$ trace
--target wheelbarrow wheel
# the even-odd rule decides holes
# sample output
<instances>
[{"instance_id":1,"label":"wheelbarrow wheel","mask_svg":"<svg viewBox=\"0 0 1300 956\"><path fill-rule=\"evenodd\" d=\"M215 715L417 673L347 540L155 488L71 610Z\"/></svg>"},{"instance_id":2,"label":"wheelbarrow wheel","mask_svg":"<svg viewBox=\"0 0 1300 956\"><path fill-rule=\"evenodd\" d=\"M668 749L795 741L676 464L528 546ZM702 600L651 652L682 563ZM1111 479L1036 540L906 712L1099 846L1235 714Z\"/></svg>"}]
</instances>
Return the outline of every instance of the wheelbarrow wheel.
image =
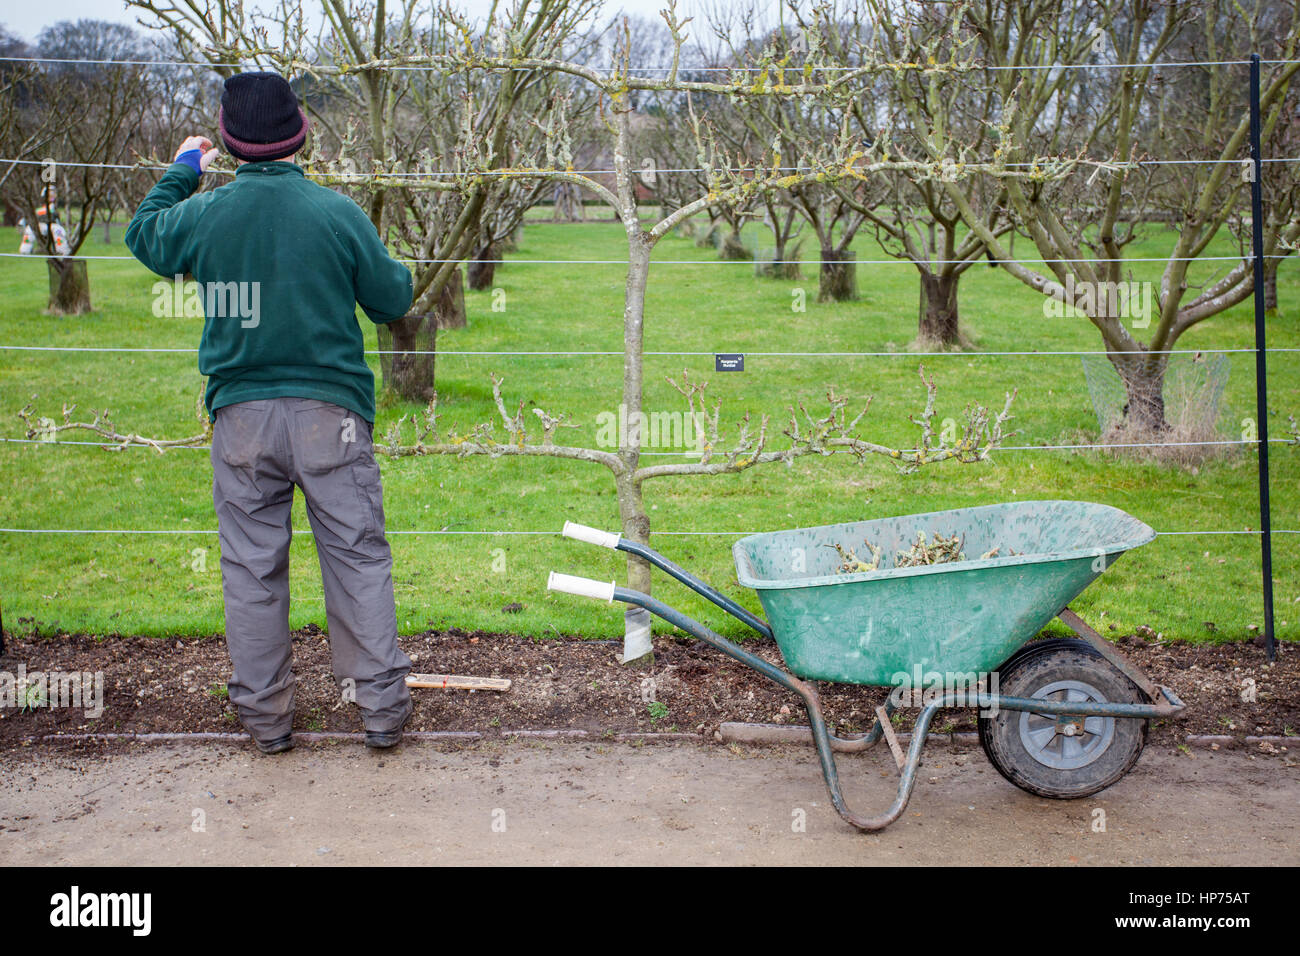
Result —
<instances>
[{"instance_id":1,"label":"wheelbarrow wheel","mask_svg":"<svg viewBox=\"0 0 1300 956\"><path fill-rule=\"evenodd\" d=\"M1137 761L1147 740L1148 720L1134 718L1080 717L1072 721L1045 714L1001 709L995 716L978 718L979 741L992 764L1007 780L1031 794L1056 799L1075 799L1099 792L1121 779ZM1001 696L1080 702L1146 703L1142 691L1083 640L1054 639L1028 644L999 668L997 693Z\"/></svg>"}]
</instances>

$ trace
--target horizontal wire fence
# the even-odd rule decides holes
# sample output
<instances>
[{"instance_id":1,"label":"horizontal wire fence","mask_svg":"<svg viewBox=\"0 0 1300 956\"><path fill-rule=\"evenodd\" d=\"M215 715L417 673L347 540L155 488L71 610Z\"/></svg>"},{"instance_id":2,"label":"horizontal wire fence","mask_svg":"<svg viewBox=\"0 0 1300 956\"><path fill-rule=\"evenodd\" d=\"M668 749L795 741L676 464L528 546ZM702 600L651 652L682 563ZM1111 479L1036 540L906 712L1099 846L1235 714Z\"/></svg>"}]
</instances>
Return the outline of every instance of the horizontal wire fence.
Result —
<instances>
[{"instance_id":1,"label":"horizontal wire fence","mask_svg":"<svg viewBox=\"0 0 1300 956\"><path fill-rule=\"evenodd\" d=\"M746 356L781 358L944 358L1105 356L1106 350L1025 351L951 352L869 351L847 352L745 352ZM1000 446L998 452L1079 451L1211 445L1260 445L1259 440L1224 440L1208 441ZM216 529L65 529L0 527L0 533L71 535L217 535ZM434 354L440 357L622 357L623 351L437 350L402 354ZM44 346L0 344L0 352L196 354L198 350L181 348ZM212 68L207 61L141 60L82 60L30 57L0 57L0 62L196 68ZM559 532L519 530L414 530L388 530L390 535L431 536L557 536ZM324 174L333 181L358 182L381 178L443 178L464 174L433 170L416 172ZM1050 71L1071 69L1092 70L1134 68L1127 64L1094 63L969 67L982 70ZM1148 159L1106 164L1112 167L1141 167L1171 165L1241 165L1242 159ZM29 438L1 438L5 443L83 446L113 449L148 445ZM627 265L627 259L543 259L511 258L508 264L565 265ZM1247 257L1241 256L1127 257L1124 262L1241 262ZM1216 66L1249 66L1252 60L1165 61L1141 66L1159 69ZM1159 349L1145 354L1258 354L1258 348ZM1161 536L1261 535L1263 531L1197 529L1160 531ZM652 259L652 265L754 265L750 260ZM144 164L56 163L63 166L163 172L166 166ZM755 67L678 67L679 78L698 73L744 74ZM755 531L691 531L654 531L662 536L743 536ZM504 264L504 260L402 258L403 263L438 264L447 262ZM668 73L671 67L651 67L625 71L617 67L593 67L593 71L613 74ZM644 357L706 357L719 351L646 351ZM856 265L917 265L906 257L851 260ZM1041 259L1016 257L1017 263L1046 265L1096 261L1092 259ZM490 175L539 178L549 175L546 170L486 172ZM771 264L844 265L843 260L771 260ZM655 174L691 174L720 171L685 167L653 170ZM437 71L433 65L397 65L384 68L396 71ZM1260 165L1300 163L1300 157L1259 158ZM134 256L76 256L96 261L134 261ZM0 164L49 165L46 161L0 158ZM613 169L569 170L580 175L612 175ZM37 259L60 257L4 252L0 257ZM925 266L960 264L969 260L928 259ZM643 456L686 457L680 452L642 452ZM1300 347L1264 348L1263 352L1296 353ZM1294 64L1297 60L1263 59L1265 65ZM1271 529L1271 534L1296 535L1300 529ZM1253 256L1262 259L1287 259L1290 253ZM1292 439L1270 438L1268 444L1293 444ZM1034 162L1000 164L1006 167L1032 167ZM171 446L207 451L210 445ZM927 69L915 64L897 64L902 69ZM367 355L400 354L367 349ZM778 171L798 172L803 167L781 167ZM220 175L234 175L232 170L211 169ZM840 67L832 70L850 72L859 67ZM311 535L311 530L294 530L294 534ZM738 166L728 172L746 172Z\"/></svg>"},{"instance_id":2,"label":"horizontal wire fence","mask_svg":"<svg viewBox=\"0 0 1300 956\"><path fill-rule=\"evenodd\" d=\"M1105 356L1111 353L1099 350L1061 350L1057 351L905 352L745 352L746 357L847 358L908 358L954 357L971 359L985 357L1054 357ZM1210 440L1163 442L1127 442L1009 445L998 445L997 452L1110 450L1114 449L1259 445L1258 439L1216 439ZM435 355L443 359L460 356L479 357L624 357L623 351L563 350L544 351L486 350L423 351L363 350L366 355ZM96 353L197 354L197 349L185 348L37 346L0 344L0 351ZM151 448L148 444L32 438L0 438L0 442L30 444L58 444L110 448ZM1255 354L1254 348L1155 349L1146 353L1176 355ZM712 357L725 351L720 349L711 351L644 351L644 357ZM678 451L641 451L641 457L689 458L691 454ZM175 445L168 449L210 450L208 445ZM1287 438L1269 438L1269 444L1292 445L1296 440ZM1267 352L1300 353L1300 348L1268 348ZM853 454L846 449L829 452L833 455ZM916 452L916 448L902 448L903 452Z\"/></svg>"},{"instance_id":3,"label":"horizontal wire fence","mask_svg":"<svg viewBox=\"0 0 1300 956\"><path fill-rule=\"evenodd\" d=\"M1112 354L1104 350L1003 350L974 352L935 351L787 352L745 352L746 357L816 358L914 358L1056 357L1106 356ZM1257 439L1217 439L1194 441L1108 443L1043 444L998 446L997 452L1064 451L1105 451L1123 448L1147 448L1260 445ZM405 354L412 355L435 355L441 358L470 357L623 357L625 352L612 350L441 350L404 352L367 349L365 355ZM197 354L197 348L0 345L0 351L74 353ZM32 438L0 438L3 443L86 446L110 449L129 448L150 449L148 444ZM1144 354L1194 355L1229 354L1256 354L1255 348L1208 348L1153 350ZM644 351L643 357L711 357L726 351L719 349L711 351ZM642 457L690 458L689 454L678 451L662 452L642 451ZM1263 351L1275 353L1299 353L1300 347L1269 347ZM209 445L176 445L168 449L210 450ZM1292 445L1296 440L1287 438L1269 438L1269 444ZM847 450L839 450L830 454L853 454ZM1256 532L1224 532L1206 531L1207 534ZM1165 532L1192 535L1198 532ZM21 530L0 528L0 532ZM497 531L484 531L478 533L493 534Z\"/></svg>"},{"instance_id":4,"label":"horizontal wire fence","mask_svg":"<svg viewBox=\"0 0 1300 956\"><path fill-rule=\"evenodd\" d=\"M913 358L1055 357L1105 356L1112 353L1103 350L1008 351L978 352L895 352L879 351L855 352L745 352L746 357L821 358ZM995 450L1000 452L1113 450L1123 448L1146 448L1259 445L1260 441L1249 439L1217 439L1193 441L1155 442L1046 444L1000 446ZM399 352L386 350L364 350L367 355L403 354L436 355L441 358L474 357L624 357L623 351L573 350L520 351L514 350L464 350ZM73 353L198 354L195 348L0 345L0 351ZM109 448L151 448L148 444L32 438L0 438L0 442L24 444L51 444ZM1145 354L1254 354L1259 350L1252 348L1159 349ZM644 357L712 357L725 351L644 351ZM690 457L687 453L643 451L641 457ZM1264 352L1297 353L1300 347L1269 347ZM176 445L168 449L209 450L208 445ZM1269 438L1269 444L1292 445L1296 440L1288 438ZM847 450L839 450L830 454L853 454ZM0 532L16 530L0 528ZM483 534L498 533L484 530Z\"/></svg>"}]
</instances>

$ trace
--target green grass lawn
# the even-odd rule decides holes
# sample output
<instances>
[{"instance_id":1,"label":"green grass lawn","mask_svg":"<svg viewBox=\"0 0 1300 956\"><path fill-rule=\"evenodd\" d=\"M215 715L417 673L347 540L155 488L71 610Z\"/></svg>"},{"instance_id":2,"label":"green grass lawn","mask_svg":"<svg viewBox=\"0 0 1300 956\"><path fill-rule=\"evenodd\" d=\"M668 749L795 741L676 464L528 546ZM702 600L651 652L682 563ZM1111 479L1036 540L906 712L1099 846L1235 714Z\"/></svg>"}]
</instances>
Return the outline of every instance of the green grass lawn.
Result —
<instances>
[{"instance_id":1,"label":"green grass lawn","mask_svg":"<svg viewBox=\"0 0 1300 956\"><path fill-rule=\"evenodd\" d=\"M0 443L0 526L10 528L185 530L188 535L0 535L0 601L10 630L192 635L222 630L220 575L206 451L104 450L90 447ZM874 403L860 433L888 443L910 445L924 394L908 344L915 337L917 280L908 264L860 265L857 302L818 306L814 265L800 282L755 279L750 264L718 264L714 252L675 235L660 242L655 259L692 262L653 266L647 304L646 349L655 352L748 352L744 373L714 375L711 355L647 357L647 412L682 408L665 375L705 377L727 423L750 411L783 423L792 399L821 409L827 387ZM659 479L647 484L646 501L657 533L658 548L756 610L758 602L736 584L729 551L734 534L1032 498L1083 498L1124 508L1160 531L1257 531L1256 454L1238 450L1193 472L1086 452L1008 451L978 465L943 464L904 477L885 459L858 466L845 456L756 469L736 477ZM623 580L621 556L558 537L564 519L617 528L612 479L599 465L538 459L382 459L400 626L404 632L451 625L545 636L563 632L608 638L622 633L621 609L544 591L548 569ZM567 226L532 221L497 276L506 309L494 312L492 292L468 293L469 327L439 337L438 384L445 427L463 429L492 415L489 373L504 375L506 398L569 413L578 426L564 441L593 444L600 414L618 409L622 356L455 355L459 351L621 351L623 269L616 265L527 263L531 260L624 258L622 227L607 220ZM956 415L972 399L1000 405L1004 391L1017 387L1015 446L1095 440L1097 429L1079 357L981 355L979 351L1099 349L1100 340L1086 320L1046 318L1040 298L1003 273L980 265L967 272L961 291L962 320L978 351L923 359L940 386L939 419ZM1241 639L1263 621L1257 535L1166 536L1121 560L1074 604L1093 625L1128 632L1139 625L1188 639ZM39 412L57 418L61 402L111 410L118 428L171 438L195 432L194 403L201 386L194 354L7 352L0 367L0 437L23 437L16 411L35 396ZM202 320L154 318L151 274L134 262L90 261L94 314L76 318L47 317L44 262L0 258L0 344L195 348ZM1300 637L1300 534L1273 538L1278 635ZM326 622L312 539L303 534L292 545L293 626ZM1274 528L1300 529L1300 449L1273 446ZM1300 352L1269 355L1270 422L1279 437L1288 414L1300 412ZM1254 344L1249 302L1192 330L1178 347L1241 348ZM1289 260L1280 277L1280 316L1270 322L1269 346L1300 347L1300 266ZM1253 355L1237 354L1226 386L1227 430L1254 413ZM729 636L745 632L732 620L663 577L656 592ZM752 352L895 351L898 357L763 357ZM84 255L125 254L119 223L108 246L98 228ZM1133 256L1159 256L1171 246L1172 234L1156 230ZM381 400L376 435L413 406ZM1133 264L1134 279L1158 279L1159 262ZM855 243L860 259L884 258L868 236ZM1193 270L1201 283L1226 265L1211 261ZM807 296L806 312L791 311L796 288ZM771 244L753 227L745 235L752 247ZM525 608L514 616L500 610L515 600ZM307 528L299 497L294 527ZM1232 254L1226 239L1212 254Z\"/></svg>"}]
</instances>

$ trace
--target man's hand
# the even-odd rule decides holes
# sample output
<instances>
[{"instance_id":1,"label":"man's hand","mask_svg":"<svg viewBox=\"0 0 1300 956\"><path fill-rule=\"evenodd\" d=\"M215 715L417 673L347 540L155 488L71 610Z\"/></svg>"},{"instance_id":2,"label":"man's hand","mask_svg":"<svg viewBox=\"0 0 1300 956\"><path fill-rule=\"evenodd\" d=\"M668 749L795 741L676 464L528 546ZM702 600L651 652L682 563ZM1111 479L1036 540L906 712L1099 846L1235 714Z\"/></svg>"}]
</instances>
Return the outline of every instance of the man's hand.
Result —
<instances>
[{"instance_id":1,"label":"man's hand","mask_svg":"<svg viewBox=\"0 0 1300 956\"><path fill-rule=\"evenodd\" d=\"M206 170L214 159L219 155L219 151L208 138L200 136L190 136L183 141L176 153L173 162L181 161L181 156L186 153L195 152L199 153L197 170L200 174Z\"/></svg>"}]
</instances>

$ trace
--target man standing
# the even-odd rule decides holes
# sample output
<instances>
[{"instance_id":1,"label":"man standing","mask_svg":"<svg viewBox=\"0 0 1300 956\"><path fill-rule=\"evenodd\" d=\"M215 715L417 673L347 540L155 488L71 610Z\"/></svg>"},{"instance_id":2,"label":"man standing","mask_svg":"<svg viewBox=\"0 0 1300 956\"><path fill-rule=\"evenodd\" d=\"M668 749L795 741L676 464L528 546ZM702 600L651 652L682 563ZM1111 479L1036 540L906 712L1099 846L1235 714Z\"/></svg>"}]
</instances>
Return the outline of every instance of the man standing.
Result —
<instances>
[{"instance_id":1,"label":"man standing","mask_svg":"<svg viewBox=\"0 0 1300 956\"><path fill-rule=\"evenodd\" d=\"M288 82L274 73L235 74L225 81L219 124L221 140L240 163L233 183L192 196L217 151L206 137L190 137L136 212L125 241L140 262L164 277L192 274L204 299L205 319L199 351L199 371L208 377L205 403L214 422L212 443L213 495L219 530L227 644L233 667L228 696L261 752L276 753L292 748L294 678L291 668L288 562L294 485L302 489L320 563L335 677L362 711L366 745L382 748L397 744L413 708L405 680L411 661L398 647L390 549L385 536L380 472L373 455L374 378L365 361L356 304L377 324L404 316L413 301L410 270L389 256L372 223L352 200L307 180L294 162L309 125Z\"/></svg>"}]
</instances>

